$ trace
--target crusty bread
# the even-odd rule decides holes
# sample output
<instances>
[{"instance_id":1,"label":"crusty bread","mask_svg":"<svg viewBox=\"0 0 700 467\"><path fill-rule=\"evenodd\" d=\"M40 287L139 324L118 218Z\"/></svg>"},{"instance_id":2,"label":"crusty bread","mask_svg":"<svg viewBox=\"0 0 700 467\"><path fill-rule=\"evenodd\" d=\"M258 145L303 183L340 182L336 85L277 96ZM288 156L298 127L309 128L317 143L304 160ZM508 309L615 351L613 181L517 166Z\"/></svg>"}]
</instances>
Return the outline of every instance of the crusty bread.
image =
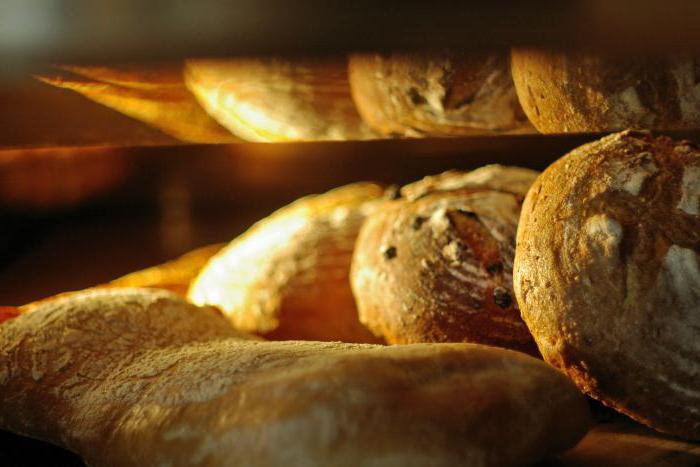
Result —
<instances>
[{"instance_id":1,"label":"crusty bread","mask_svg":"<svg viewBox=\"0 0 700 467\"><path fill-rule=\"evenodd\" d=\"M158 288L172 291L184 297L187 293L192 282L213 255L217 253L223 248L225 244L215 244L196 249L180 257L162 264L128 274L101 286L104 287L137 288Z\"/></svg>"},{"instance_id":2,"label":"crusty bread","mask_svg":"<svg viewBox=\"0 0 700 467\"><path fill-rule=\"evenodd\" d=\"M138 120L145 122L182 141L201 143L220 143L238 140L204 111L184 84L182 64L172 64L149 66L125 64L110 67L91 65L93 66L61 65L53 73L37 76L40 80L52 85L77 92L92 100Z\"/></svg>"},{"instance_id":3,"label":"crusty bread","mask_svg":"<svg viewBox=\"0 0 700 467\"><path fill-rule=\"evenodd\" d=\"M287 141L364 139L374 136L358 114L351 97L347 74L346 59L299 59L293 60L277 58L259 59L240 59L193 59L187 61L185 77L187 85L210 115L240 138L253 141Z\"/></svg>"},{"instance_id":4,"label":"crusty bread","mask_svg":"<svg viewBox=\"0 0 700 467\"><path fill-rule=\"evenodd\" d=\"M532 170L493 165L470 172L447 172L401 188L401 198L387 202L367 218L359 234L352 264L351 279L361 321L389 343L441 342L480 342L536 353L534 343L522 319L512 294L512 265L520 206L527 189L538 174Z\"/></svg>"},{"instance_id":5,"label":"crusty bread","mask_svg":"<svg viewBox=\"0 0 700 467\"><path fill-rule=\"evenodd\" d=\"M341 340L347 342L379 342L359 321L349 281L349 271L355 240L363 220L377 205L384 190L380 185L372 183L358 183L332 190L324 194L305 197L279 210L256 224L211 259L192 284L188 296L194 304L218 306L239 329L259 334L271 339Z\"/></svg>"},{"instance_id":6,"label":"crusty bread","mask_svg":"<svg viewBox=\"0 0 700 467\"><path fill-rule=\"evenodd\" d=\"M523 131L531 128L519 104L511 77L508 53L471 54L445 52L441 53L401 54L356 54L351 56L349 62L349 75L352 94L358 109L364 120L374 129L384 135L419 136L454 136L509 131Z\"/></svg>"},{"instance_id":7,"label":"crusty bread","mask_svg":"<svg viewBox=\"0 0 700 467\"><path fill-rule=\"evenodd\" d=\"M55 443L77 452L93 467L145 465L270 466L294 465L317 466L524 466L576 444L590 424L585 398L564 376L537 359L506 350L466 344L430 344L389 347L366 345L310 342L264 342L247 339L212 310L198 308L165 291L126 289L105 289L66 296L44 304L0 326L0 427Z\"/></svg>"},{"instance_id":8,"label":"crusty bread","mask_svg":"<svg viewBox=\"0 0 700 467\"><path fill-rule=\"evenodd\" d=\"M689 439L700 439L700 151L690 144L648 134L626 131L580 147L550 166L534 183L524 204L518 235L515 266L515 289L522 314L545 359L563 370L588 394L641 422L659 430Z\"/></svg>"},{"instance_id":9,"label":"crusty bread","mask_svg":"<svg viewBox=\"0 0 700 467\"><path fill-rule=\"evenodd\" d=\"M512 53L512 72L519 99L527 116L538 130L544 133L554 133L621 130L627 128L663 129L692 129L700 127L700 87L698 83L696 60L691 57L675 57L663 59L646 59L638 57L602 56L581 52L557 52L527 49L515 49Z\"/></svg>"}]
</instances>

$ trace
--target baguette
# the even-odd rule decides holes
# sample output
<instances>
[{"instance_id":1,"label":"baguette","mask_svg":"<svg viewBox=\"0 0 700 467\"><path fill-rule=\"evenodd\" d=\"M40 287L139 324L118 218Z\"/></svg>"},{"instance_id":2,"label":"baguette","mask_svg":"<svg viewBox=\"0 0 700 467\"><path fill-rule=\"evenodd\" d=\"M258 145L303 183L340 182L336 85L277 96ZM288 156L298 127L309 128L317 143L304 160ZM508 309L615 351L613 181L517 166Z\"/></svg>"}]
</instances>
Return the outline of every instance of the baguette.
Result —
<instances>
[{"instance_id":1,"label":"baguette","mask_svg":"<svg viewBox=\"0 0 700 467\"><path fill-rule=\"evenodd\" d=\"M198 143L224 143L238 140L204 111L185 85L183 75L182 64L176 65L167 64L149 68L137 65L121 65L113 67L96 66L60 65L54 72L36 76L39 80L48 84L77 92L90 99L137 120L144 122L182 141Z\"/></svg>"}]
</instances>

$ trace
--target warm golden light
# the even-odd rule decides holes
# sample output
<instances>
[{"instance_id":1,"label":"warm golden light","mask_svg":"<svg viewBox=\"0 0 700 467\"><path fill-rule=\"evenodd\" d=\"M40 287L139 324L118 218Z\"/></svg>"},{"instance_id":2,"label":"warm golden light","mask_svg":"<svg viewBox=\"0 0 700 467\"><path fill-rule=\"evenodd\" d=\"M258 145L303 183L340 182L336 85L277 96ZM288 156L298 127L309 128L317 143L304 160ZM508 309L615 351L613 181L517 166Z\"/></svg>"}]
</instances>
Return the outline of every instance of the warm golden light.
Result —
<instances>
[{"instance_id":1,"label":"warm golden light","mask_svg":"<svg viewBox=\"0 0 700 467\"><path fill-rule=\"evenodd\" d=\"M328 140L353 140L370 138L375 136L362 121L355 108L347 78L347 65L344 59L334 60L232 59L227 60L196 59L187 61L185 69L185 81L200 103L216 120L233 133L246 140L274 142Z\"/></svg>"},{"instance_id":2,"label":"warm golden light","mask_svg":"<svg viewBox=\"0 0 700 467\"><path fill-rule=\"evenodd\" d=\"M188 295L193 304L212 305L221 309L237 328L260 334L272 339L303 338L314 340L338 340L350 342L377 342L370 332L359 323L348 277L354 244L360 227L367 214L376 207L384 188L374 183L358 183L336 189L326 193L303 198L279 210L256 224L213 257L193 282Z\"/></svg>"},{"instance_id":3,"label":"warm golden light","mask_svg":"<svg viewBox=\"0 0 700 467\"><path fill-rule=\"evenodd\" d=\"M20 309L15 307L0 306L0 324L15 317L20 315L21 313Z\"/></svg>"},{"instance_id":4,"label":"warm golden light","mask_svg":"<svg viewBox=\"0 0 700 467\"><path fill-rule=\"evenodd\" d=\"M17 208L28 208L41 209L72 206L101 196L116 188L125 180L130 169L122 151L118 149L96 147L88 148L43 148L0 151L0 204Z\"/></svg>"},{"instance_id":5,"label":"warm golden light","mask_svg":"<svg viewBox=\"0 0 700 467\"><path fill-rule=\"evenodd\" d=\"M237 139L213 120L201 107L185 86L182 75L181 64L145 67L126 65L109 67L97 66L59 66L57 71L53 74L38 76L39 80L52 85L77 92L92 100L157 128L169 135L183 141L201 143L216 143L231 142Z\"/></svg>"}]
</instances>

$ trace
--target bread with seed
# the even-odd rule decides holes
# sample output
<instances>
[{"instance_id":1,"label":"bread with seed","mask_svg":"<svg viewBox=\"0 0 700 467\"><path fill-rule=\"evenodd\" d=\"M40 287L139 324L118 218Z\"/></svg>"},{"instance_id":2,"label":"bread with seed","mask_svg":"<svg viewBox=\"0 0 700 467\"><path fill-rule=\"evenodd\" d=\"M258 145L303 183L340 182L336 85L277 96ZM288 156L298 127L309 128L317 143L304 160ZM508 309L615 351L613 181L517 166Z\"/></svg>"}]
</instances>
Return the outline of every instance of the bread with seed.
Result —
<instances>
[{"instance_id":1,"label":"bread with seed","mask_svg":"<svg viewBox=\"0 0 700 467\"><path fill-rule=\"evenodd\" d=\"M350 274L361 321L377 335L392 343L441 342L478 342L537 353L532 338L521 318L512 290L512 269L516 231L522 198L538 173L527 169L492 165L470 172L446 172L403 187L399 198L387 202L368 217L359 233Z\"/></svg>"},{"instance_id":2,"label":"bread with seed","mask_svg":"<svg viewBox=\"0 0 700 467\"><path fill-rule=\"evenodd\" d=\"M361 115L368 125L381 134L417 137L424 136L450 136L527 131L532 129L518 101L512 80L508 52L500 52L473 54L442 52L441 53L353 54L349 61L349 77L353 98Z\"/></svg>"}]
</instances>

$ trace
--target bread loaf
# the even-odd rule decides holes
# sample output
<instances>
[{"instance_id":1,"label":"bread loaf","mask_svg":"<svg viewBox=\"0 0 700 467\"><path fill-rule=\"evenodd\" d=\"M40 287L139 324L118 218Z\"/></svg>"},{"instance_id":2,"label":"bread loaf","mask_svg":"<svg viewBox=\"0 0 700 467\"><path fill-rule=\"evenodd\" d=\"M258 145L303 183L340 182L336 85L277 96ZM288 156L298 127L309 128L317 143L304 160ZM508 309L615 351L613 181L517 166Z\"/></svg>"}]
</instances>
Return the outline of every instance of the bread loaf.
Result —
<instances>
[{"instance_id":1,"label":"bread loaf","mask_svg":"<svg viewBox=\"0 0 700 467\"><path fill-rule=\"evenodd\" d=\"M564 376L539 360L505 350L466 344L398 346L394 347L316 342L265 342L247 339L211 309L193 307L169 292L129 289L102 290L70 295L47 303L0 325L0 428L50 441L76 452L91 466L171 465L320 466L523 466L572 446L583 436L590 422L585 399Z\"/></svg>"},{"instance_id":2,"label":"bread loaf","mask_svg":"<svg viewBox=\"0 0 700 467\"><path fill-rule=\"evenodd\" d=\"M498 52L487 54L468 55L463 53L445 52L441 53L401 54L356 54L351 56L349 63L349 74L353 98L362 117L374 129L384 135L417 136L453 136L527 130L530 126L518 102L511 76L508 54Z\"/></svg>"},{"instance_id":3,"label":"bread loaf","mask_svg":"<svg viewBox=\"0 0 700 467\"><path fill-rule=\"evenodd\" d=\"M321 60L303 59L292 60L276 58L264 59L189 59L186 65L186 84L209 114L230 131L243 139L253 141L289 141L365 139L373 136L372 132L365 126L355 108L350 92L347 75L347 64L345 59L325 59Z\"/></svg>"},{"instance_id":4,"label":"bread loaf","mask_svg":"<svg viewBox=\"0 0 700 467\"><path fill-rule=\"evenodd\" d=\"M199 248L171 261L139 271L134 272L114 280L102 287L139 288L156 288L169 290L185 297L192 282L213 255L217 253L223 248L224 244L216 244Z\"/></svg>"},{"instance_id":5,"label":"bread loaf","mask_svg":"<svg viewBox=\"0 0 700 467\"><path fill-rule=\"evenodd\" d=\"M661 59L646 59L638 57L602 56L582 52L566 53L524 49L512 51L512 73L520 102L529 119L540 132L547 133L610 131L628 128L659 129L690 129L700 127L700 87L698 80L696 60L691 57L676 57Z\"/></svg>"},{"instance_id":6,"label":"bread loaf","mask_svg":"<svg viewBox=\"0 0 700 467\"><path fill-rule=\"evenodd\" d=\"M532 338L521 318L512 291L512 265L521 200L537 174L530 170L512 167L489 166L470 172L449 172L403 187L398 199L386 203L368 217L359 234L352 264L351 279L361 321L377 335L385 338L390 343L442 342L479 342L536 353Z\"/></svg>"},{"instance_id":7,"label":"bread loaf","mask_svg":"<svg viewBox=\"0 0 700 467\"><path fill-rule=\"evenodd\" d=\"M323 194L303 198L265 218L233 241L209 261L192 284L188 296L194 304L218 306L237 328L276 339L339 340L349 342L375 342L379 341L358 321L356 308L349 282L349 270L356 236L364 219L376 206L383 193L382 186L371 183L358 183L336 189Z\"/></svg>"},{"instance_id":8,"label":"bread loaf","mask_svg":"<svg viewBox=\"0 0 700 467\"><path fill-rule=\"evenodd\" d=\"M75 91L92 100L138 120L145 122L182 141L201 143L222 143L238 140L208 115L185 86L181 64L155 65L150 67L125 64L111 67L95 66L60 65L54 73L37 76L41 81L63 88Z\"/></svg>"},{"instance_id":9,"label":"bread loaf","mask_svg":"<svg viewBox=\"0 0 700 467\"><path fill-rule=\"evenodd\" d=\"M20 310L16 307L0 306L0 324L3 322L16 317L21 314Z\"/></svg>"},{"instance_id":10,"label":"bread loaf","mask_svg":"<svg viewBox=\"0 0 700 467\"><path fill-rule=\"evenodd\" d=\"M663 432L690 439L700 439L700 151L690 143L628 130L576 149L549 167L533 185L523 206L515 260L515 289L522 314L544 358L567 373L586 393L637 420Z\"/></svg>"}]
</instances>

